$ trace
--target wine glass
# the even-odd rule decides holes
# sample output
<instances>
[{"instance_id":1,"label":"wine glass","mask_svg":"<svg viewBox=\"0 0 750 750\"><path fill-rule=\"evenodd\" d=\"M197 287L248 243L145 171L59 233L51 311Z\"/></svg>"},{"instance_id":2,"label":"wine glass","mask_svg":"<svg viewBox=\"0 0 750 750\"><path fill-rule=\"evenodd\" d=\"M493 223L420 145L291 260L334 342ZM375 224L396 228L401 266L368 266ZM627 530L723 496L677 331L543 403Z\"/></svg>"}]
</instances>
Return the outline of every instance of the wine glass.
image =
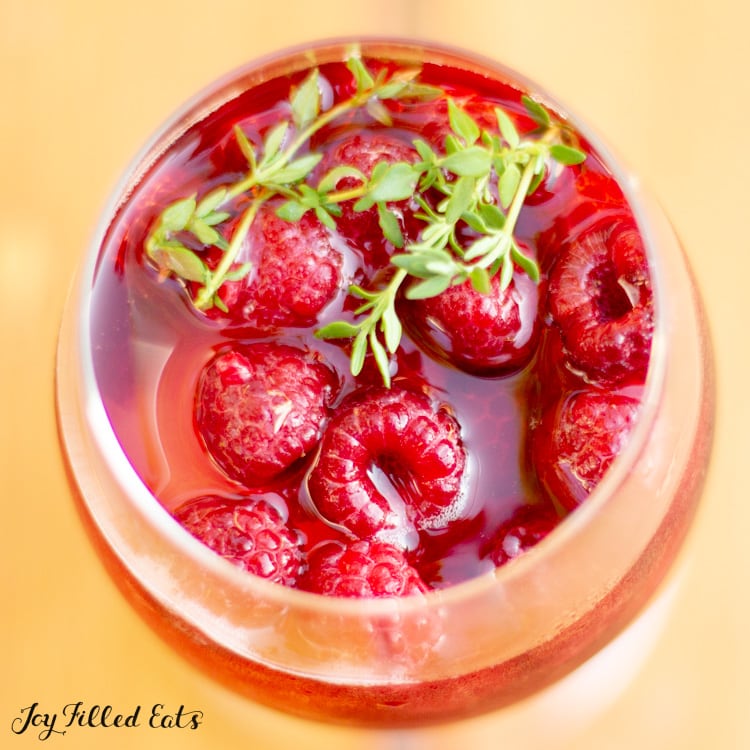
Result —
<instances>
[{"instance_id":1,"label":"wine glass","mask_svg":"<svg viewBox=\"0 0 750 750\"><path fill-rule=\"evenodd\" d=\"M405 40L334 40L289 50L254 62L218 81L181 108L153 137L129 167L103 216L76 280L62 321L57 364L57 402L61 439L77 498L92 538L114 578L153 627L180 652L237 691L263 703L309 718L357 723L378 728L420 726L471 716L531 700L548 701L580 686L601 697L601 680L593 690L581 665L604 665L608 684L617 683L609 669L623 660L613 655L644 645L644 623L655 620L653 600L678 555L698 502L710 449L713 412L712 360L703 309L675 231L652 196L596 133L533 83L499 63L460 50ZM345 60L355 45L363 56L416 66L424 64L512 83L566 117L606 163L632 208L646 247L655 289L655 325L649 373L643 393L641 415L628 445L584 504L543 541L508 566L420 598L364 600L331 598L283 587L236 569L184 531L148 488L113 424L113 410L132 410L144 435L158 429L159 399L185 397L170 364L169 343L132 340L126 319L114 321L120 339L103 341L94 330L111 311L112 298L101 291L104 266L118 263L116 237L134 217L128 212L134 197L179 139L198 131L209 114L280 77L295 74L312 65ZM158 376L169 373L171 389L104 400L96 363L106 357L109 367L129 368L134 347ZM140 462L159 464L166 459L156 442L144 439ZM112 286L111 295L128 294Z\"/></svg>"}]
</instances>

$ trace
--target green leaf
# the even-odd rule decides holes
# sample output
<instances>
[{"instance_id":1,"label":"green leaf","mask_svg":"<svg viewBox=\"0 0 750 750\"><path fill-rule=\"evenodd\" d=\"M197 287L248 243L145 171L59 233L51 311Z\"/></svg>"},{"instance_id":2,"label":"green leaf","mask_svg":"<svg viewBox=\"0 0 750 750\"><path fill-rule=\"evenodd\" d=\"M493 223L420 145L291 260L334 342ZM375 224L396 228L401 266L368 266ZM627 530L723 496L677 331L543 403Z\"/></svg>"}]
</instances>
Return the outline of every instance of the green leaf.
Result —
<instances>
[{"instance_id":1,"label":"green leaf","mask_svg":"<svg viewBox=\"0 0 750 750\"><path fill-rule=\"evenodd\" d=\"M314 210L317 218L322 224L332 231L336 231L336 222L328 211L322 206L317 206Z\"/></svg>"},{"instance_id":2,"label":"green leaf","mask_svg":"<svg viewBox=\"0 0 750 750\"><path fill-rule=\"evenodd\" d=\"M254 147L245 134L239 126L235 126L234 129L235 138L248 164L253 171L257 168L257 161Z\"/></svg>"},{"instance_id":3,"label":"green leaf","mask_svg":"<svg viewBox=\"0 0 750 750\"><path fill-rule=\"evenodd\" d=\"M390 112L384 104L378 99L373 99L368 100L365 106L366 111L374 120L382 125L387 126L392 125L392 118Z\"/></svg>"},{"instance_id":4,"label":"green leaf","mask_svg":"<svg viewBox=\"0 0 750 750\"><path fill-rule=\"evenodd\" d=\"M350 57L347 61L346 65L349 70L353 74L358 92L362 92L371 89L374 85L374 81L371 75L359 57Z\"/></svg>"},{"instance_id":5,"label":"green leaf","mask_svg":"<svg viewBox=\"0 0 750 750\"><path fill-rule=\"evenodd\" d=\"M382 203L377 204L379 226L384 236L388 241L392 243L394 247L399 248L403 247L404 241L397 216Z\"/></svg>"},{"instance_id":6,"label":"green leaf","mask_svg":"<svg viewBox=\"0 0 750 750\"><path fill-rule=\"evenodd\" d=\"M224 281L238 281L245 277L250 271L252 267L252 264L248 262L229 271L224 276Z\"/></svg>"},{"instance_id":7,"label":"green leaf","mask_svg":"<svg viewBox=\"0 0 750 750\"><path fill-rule=\"evenodd\" d=\"M164 229L170 232L176 232L184 230L190 221L196 209L196 201L194 196L179 200L169 205L161 215L161 224Z\"/></svg>"},{"instance_id":8,"label":"green leaf","mask_svg":"<svg viewBox=\"0 0 750 750\"><path fill-rule=\"evenodd\" d=\"M286 184L295 182L307 176L314 168L322 158L322 154L318 153L309 153L291 162L285 167L274 171L273 176L274 181L281 184Z\"/></svg>"},{"instance_id":9,"label":"green leaf","mask_svg":"<svg viewBox=\"0 0 750 750\"><path fill-rule=\"evenodd\" d=\"M355 202L352 208L354 212L360 212L369 210L375 203L373 199L370 195L366 195L361 198Z\"/></svg>"},{"instance_id":10,"label":"green leaf","mask_svg":"<svg viewBox=\"0 0 750 750\"><path fill-rule=\"evenodd\" d=\"M450 234L451 228L442 218L429 225L422 231L421 238L423 243L428 243L433 244L447 241L447 236Z\"/></svg>"},{"instance_id":11,"label":"green leaf","mask_svg":"<svg viewBox=\"0 0 750 750\"><path fill-rule=\"evenodd\" d=\"M480 128L472 117L463 110L458 107L453 100L448 98L448 109L449 121L451 128L456 135L461 138L468 147L474 144L479 137L480 133Z\"/></svg>"},{"instance_id":12,"label":"green leaf","mask_svg":"<svg viewBox=\"0 0 750 750\"><path fill-rule=\"evenodd\" d=\"M527 191L527 195L531 195L536 191L543 181L545 177L546 173L546 168L535 174L531 182Z\"/></svg>"},{"instance_id":13,"label":"green leaf","mask_svg":"<svg viewBox=\"0 0 750 750\"><path fill-rule=\"evenodd\" d=\"M361 373L364 364L367 348L367 331L361 328L357 334L353 342L350 363L350 371L355 377Z\"/></svg>"},{"instance_id":14,"label":"green leaf","mask_svg":"<svg viewBox=\"0 0 750 750\"><path fill-rule=\"evenodd\" d=\"M481 177L487 174L491 166L492 157L489 151L479 146L473 146L463 150L448 155L441 160L441 166L445 169L459 176Z\"/></svg>"},{"instance_id":15,"label":"green leaf","mask_svg":"<svg viewBox=\"0 0 750 750\"><path fill-rule=\"evenodd\" d=\"M387 352L377 337L375 329L372 329L369 335L369 344L383 381L386 387L390 387L391 382L389 360Z\"/></svg>"},{"instance_id":16,"label":"green leaf","mask_svg":"<svg viewBox=\"0 0 750 750\"><path fill-rule=\"evenodd\" d=\"M351 338L355 336L359 333L359 327L348 322L344 321L335 321L319 329L315 333L316 337L322 339L338 339Z\"/></svg>"},{"instance_id":17,"label":"green leaf","mask_svg":"<svg viewBox=\"0 0 750 750\"><path fill-rule=\"evenodd\" d=\"M393 255L390 260L394 265L407 271L409 275L426 279L438 275L447 275L450 279L455 272L457 267L453 256L444 249L436 248L428 248L423 250Z\"/></svg>"},{"instance_id":18,"label":"green leaf","mask_svg":"<svg viewBox=\"0 0 750 750\"><path fill-rule=\"evenodd\" d=\"M227 192L226 188L222 187L211 191L204 196L197 205L195 211L196 216L207 221L208 215L220 215L218 214L213 214L216 208L222 204L226 198Z\"/></svg>"},{"instance_id":19,"label":"green leaf","mask_svg":"<svg viewBox=\"0 0 750 750\"><path fill-rule=\"evenodd\" d=\"M387 166L382 175L376 176L376 170L373 170L373 179L375 183L369 191L369 198L375 202L406 200L413 194L419 175L417 171L412 165L405 162L397 162Z\"/></svg>"},{"instance_id":20,"label":"green leaf","mask_svg":"<svg viewBox=\"0 0 750 750\"><path fill-rule=\"evenodd\" d=\"M506 218L502 211L493 203L480 203L478 207L478 211L487 228L491 230L499 230L503 228L505 224Z\"/></svg>"},{"instance_id":21,"label":"green leaf","mask_svg":"<svg viewBox=\"0 0 750 750\"><path fill-rule=\"evenodd\" d=\"M461 218L470 228L479 233L483 234L487 234L488 227L483 218L478 208L477 210L464 212Z\"/></svg>"},{"instance_id":22,"label":"green leaf","mask_svg":"<svg viewBox=\"0 0 750 750\"><path fill-rule=\"evenodd\" d=\"M431 275L426 268L426 252L409 252L411 253L396 254L391 257L391 263L395 266L404 270L410 275L425 279Z\"/></svg>"},{"instance_id":23,"label":"green leaf","mask_svg":"<svg viewBox=\"0 0 750 750\"><path fill-rule=\"evenodd\" d=\"M301 85L293 94L291 98L292 114L295 125L300 129L307 127L319 114L320 107L319 75L317 69L313 69L306 79Z\"/></svg>"},{"instance_id":24,"label":"green leaf","mask_svg":"<svg viewBox=\"0 0 750 750\"><path fill-rule=\"evenodd\" d=\"M229 312L228 308L224 302L221 298L217 292L211 299L211 305L216 307L223 313L227 313Z\"/></svg>"},{"instance_id":25,"label":"green leaf","mask_svg":"<svg viewBox=\"0 0 750 750\"><path fill-rule=\"evenodd\" d=\"M500 289L504 291L509 285L512 279L513 271L513 263L511 259L510 254L506 254L503 259L500 275Z\"/></svg>"},{"instance_id":26,"label":"green leaf","mask_svg":"<svg viewBox=\"0 0 750 750\"><path fill-rule=\"evenodd\" d=\"M432 85L415 82L410 82L403 90L398 98L403 99L410 99L422 101L430 101L441 98L444 94L443 89Z\"/></svg>"},{"instance_id":27,"label":"green leaf","mask_svg":"<svg viewBox=\"0 0 750 750\"><path fill-rule=\"evenodd\" d=\"M278 207L275 212L278 217L293 223L299 221L308 209L300 203L296 201L290 200Z\"/></svg>"},{"instance_id":28,"label":"green leaf","mask_svg":"<svg viewBox=\"0 0 750 750\"><path fill-rule=\"evenodd\" d=\"M301 183L298 185L299 195L297 201L306 208L313 208L318 207L321 203L321 196L317 191L305 183Z\"/></svg>"},{"instance_id":29,"label":"green leaf","mask_svg":"<svg viewBox=\"0 0 750 750\"><path fill-rule=\"evenodd\" d=\"M375 300L379 297L379 293L370 291L356 284L351 284L348 289L349 293L355 295L361 299L370 300Z\"/></svg>"},{"instance_id":30,"label":"green leaf","mask_svg":"<svg viewBox=\"0 0 750 750\"><path fill-rule=\"evenodd\" d=\"M552 144L549 149L550 154L555 160L564 165L569 166L582 163L586 158L586 154L580 150L573 147L562 144Z\"/></svg>"},{"instance_id":31,"label":"green leaf","mask_svg":"<svg viewBox=\"0 0 750 750\"><path fill-rule=\"evenodd\" d=\"M446 290L451 284L451 279L439 276L434 276L409 287L406 292L406 297L411 300L424 299L436 296Z\"/></svg>"},{"instance_id":32,"label":"green leaf","mask_svg":"<svg viewBox=\"0 0 750 750\"><path fill-rule=\"evenodd\" d=\"M511 256L514 261L529 277L533 282L538 282L540 277L540 270L536 261L522 252L518 245L514 242L511 249Z\"/></svg>"},{"instance_id":33,"label":"green leaf","mask_svg":"<svg viewBox=\"0 0 750 750\"><path fill-rule=\"evenodd\" d=\"M288 122L281 122L269 131L265 138L264 147L264 152L262 162L267 163L279 152L285 135L288 129Z\"/></svg>"},{"instance_id":34,"label":"green leaf","mask_svg":"<svg viewBox=\"0 0 750 750\"><path fill-rule=\"evenodd\" d=\"M366 301L359 307L354 310L354 314L358 316L363 314L373 309L377 304L377 299L374 300Z\"/></svg>"},{"instance_id":35,"label":"green leaf","mask_svg":"<svg viewBox=\"0 0 750 750\"><path fill-rule=\"evenodd\" d=\"M448 260L443 261L437 260L427 260L425 267L426 272L431 276L443 276L452 279L455 274L457 269L455 261L451 258Z\"/></svg>"},{"instance_id":36,"label":"green leaf","mask_svg":"<svg viewBox=\"0 0 750 750\"><path fill-rule=\"evenodd\" d=\"M216 245L222 238L218 231L197 217L193 217L189 224L188 228L203 245Z\"/></svg>"},{"instance_id":37,"label":"green leaf","mask_svg":"<svg viewBox=\"0 0 750 750\"><path fill-rule=\"evenodd\" d=\"M419 155L424 162L431 165L437 161L437 155L428 143L420 139L414 139L413 144Z\"/></svg>"},{"instance_id":38,"label":"green leaf","mask_svg":"<svg viewBox=\"0 0 750 750\"><path fill-rule=\"evenodd\" d=\"M486 256L497 248L500 241L501 235L494 234L485 235L475 240L467 249L463 258L468 262Z\"/></svg>"},{"instance_id":39,"label":"green leaf","mask_svg":"<svg viewBox=\"0 0 750 750\"><path fill-rule=\"evenodd\" d=\"M223 222L230 217L231 214L228 212L212 212L202 217L204 223L210 226L214 226L219 224Z\"/></svg>"},{"instance_id":40,"label":"green leaf","mask_svg":"<svg viewBox=\"0 0 750 750\"><path fill-rule=\"evenodd\" d=\"M516 149L520 141L520 137L514 123L503 109L496 107L495 112L500 132L503 138L511 149Z\"/></svg>"},{"instance_id":41,"label":"green leaf","mask_svg":"<svg viewBox=\"0 0 750 750\"><path fill-rule=\"evenodd\" d=\"M508 208L513 200L521 180L521 172L516 164L509 164L506 168L501 177L498 186L501 203L504 208Z\"/></svg>"},{"instance_id":42,"label":"green leaf","mask_svg":"<svg viewBox=\"0 0 750 750\"><path fill-rule=\"evenodd\" d=\"M384 337L387 349L392 353L395 353L399 347L403 331L402 324L392 303L386 307L381 320L381 329L384 333Z\"/></svg>"},{"instance_id":43,"label":"green leaf","mask_svg":"<svg viewBox=\"0 0 750 750\"><path fill-rule=\"evenodd\" d=\"M470 272L469 278L474 289L481 294L489 294L491 290L491 284L490 277L485 268L477 267Z\"/></svg>"},{"instance_id":44,"label":"green leaf","mask_svg":"<svg viewBox=\"0 0 750 750\"><path fill-rule=\"evenodd\" d=\"M550 126L551 122L549 114L543 106L525 94L521 100L528 113L535 122L540 126L547 129Z\"/></svg>"},{"instance_id":45,"label":"green leaf","mask_svg":"<svg viewBox=\"0 0 750 750\"><path fill-rule=\"evenodd\" d=\"M360 170L348 165L339 165L331 170L323 176L318 185L318 190L322 193L326 193L335 189L339 181L346 178L353 178L366 184L367 178Z\"/></svg>"},{"instance_id":46,"label":"green leaf","mask_svg":"<svg viewBox=\"0 0 750 750\"><path fill-rule=\"evenodd\" d=\"M407 88L409 82L401 80L393 80L377 88L377 97L384 100L399 98L400 94Z\"/></svg>"},{"instance_id":47,"label":"green leaf","mask_svg":"<svg viewBox=\"0 0 750 750\"><path fill-rule=\"evenodd\" d=\"M459 138L454 133L450 133L445 136L444 143L444 149L446 154L452 154L456 152L464 150L465 146Z\"/></svg>"},{"instance_id":48,"label":"green leaf","mask_svg":"<svg viewBox=\"0 0 750 750\"><path fill-rule=\"evenodd\" d=\"M370 176L370 183L374 184L380 180L384 175L389 168L390 164L385 160L381 160L376 163L372 169Z\"/></svg>"},{"instance_id":49,"label":"green leaf","mask_svg":"<svg viewBox=\"0 0 750 750\"><path fill-rule=\"evenodd\" d=\"M448 223L455 224L460 218L464 212L468 210L473 203L475 198L476 178L469 176L460 176L453 186L453 191L446 205L445 212L445 218Z\"/></svg>"},{"instance_id":50,"label":"green leaf","mask_svg":"<svg viewBox=\"0 0 750 750\"><path fill-rule=\"evenodd\" d=\"M377 96L382 99L397 99L430 100L444 96L444 91L437 87L420 83L416 80L421 72L421 67L397 69L390 80L377 87Z\"/></svg>"},{"instance_id":51,"label":"green leaf","mask_svg":"<svg viewBox=\"0 0 750 750\"><path fill-rule=\"evenodd\" d=\"M158 262L164 268L172 272L180 278L188 281L205 282L208 273L207 268L202 260L192 251L184 247L173 247L166 249L160 249L158 252Z\"/></svg>"}]
</instances>

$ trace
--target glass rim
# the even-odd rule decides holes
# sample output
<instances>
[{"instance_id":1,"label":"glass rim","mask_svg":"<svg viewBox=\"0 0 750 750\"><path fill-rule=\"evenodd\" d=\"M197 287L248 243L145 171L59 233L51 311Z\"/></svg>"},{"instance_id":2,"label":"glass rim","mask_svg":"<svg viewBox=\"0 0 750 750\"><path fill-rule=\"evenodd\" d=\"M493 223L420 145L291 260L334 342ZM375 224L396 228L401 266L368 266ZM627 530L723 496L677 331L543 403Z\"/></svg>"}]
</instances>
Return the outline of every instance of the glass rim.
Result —
<instances>
[{"instance_id":1,"label":"glass rim","mask_svg":"<svg viewBox=\"0 0 750 750\"><path fill-rule=\"evenodd\" d=\"M79 270L74 325L80 348L79 369L87 423L110 472L150 524L168 538L169 543L227 581L233 590L246 590L268 601L295 608L362 617L375 617L390 614L395 610L404 613L476 599L506 581L523 576L525 571L574 542L580 531L607 509L608 500L625 480L642 453L655 419L664 385L669 345L666 329L665 305L661 304L664 272L655 245L654 232L638 191L644 188L597 131L542 86L498 60L454 46L416 38L373 36L326 38L259 56L222 75L183 103L156 129L126 167L103 207ZM649 364L637 421L625 447L584 502L565 517L553 532L516 559L468 580L416 596L385 598L359 598L333 597L277 584L245 571L222 558L180 526L143 482L122 448L107 415L94 371L89 320L90 300L105 238L118 212L151 165L167 151L175 139L216 108L247 88L235 85L250 74L296 63L300 70L320 61L324 52L332 55L330 60L345 60L344 51L359 49L365 57L376 53L379 48L401 52L405 58L422 56L450 58L451 63L470 68L479 67L534 96L573 125L583 135L612 174L628 202L644 244L654 289L654 329ZM138 580L150 592L158 596L147 580ZM84 505L93 513L87 498L83 496Z\"/></svg>"}]
</instances>

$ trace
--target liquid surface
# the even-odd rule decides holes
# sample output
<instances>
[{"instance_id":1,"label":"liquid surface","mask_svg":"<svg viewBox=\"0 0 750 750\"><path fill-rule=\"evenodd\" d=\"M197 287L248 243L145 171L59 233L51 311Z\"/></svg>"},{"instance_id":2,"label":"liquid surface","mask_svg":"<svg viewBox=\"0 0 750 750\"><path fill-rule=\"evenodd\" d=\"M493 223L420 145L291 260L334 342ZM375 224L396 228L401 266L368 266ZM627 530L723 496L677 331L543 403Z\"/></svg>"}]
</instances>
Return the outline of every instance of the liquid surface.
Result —
<instances>
[{"instance_id":1,"label":"liquid surface","mask_svg":"<svg viewBox=\"0 0 750 750\"><path fill-rule=\"evenodd\" d=\"M178 199L240 178L246 165L232 132L238 124L251 139L262 134L287 111L291 87L299 83L299 76L269 81L227 103L191 129L150 170L110 227L97 272L91 310L93 351L97 378L107 412L123 449L145 484L170 512L192 499L209 494L240 498L246 493L211 460L196 430L193 414L200 371L214 355L232 344L271 339L317 351L335 370L343 384L336 397L338 404L373 374L354 379L349 372L348 354L340 342L316 339L314 330L340 316L345 291L325 309L314 326L304 329L285 328L264 337L210 318L193 309L182 283L161 277L144 257L143 242L164 206ZM459 424L468 456L466 487L460 518L444 530L421 533L418 570L430 586L441 587L478 575L494 567L484 549L500 525L522 506L540 501L540 489L526 458L526 433L543 401L557 399L563 390L584 386L586 381L559 360L555 334L546 320L542 337L532 361L518 373L502 377L484 377L466 373L429 355L407 333L401 344L394 381L425 384L449 405ZM550 236L580 234L611 211L628 211L616 190L612 195L608 171L583 140L577 141L588 155L584 166L552 171L546 182L522 209L515 237L540 261L543 291L553 260L543 254ZM496 104L516 117L519 126L530 127L516 88L462 71L426 64L420 80L439 85L454 98L487 112ZM282 497L290 524L303 534L310 549L324 539L346 539L345 534L310 511L303 490L304 466L292 479L267 489L277 504ZM416 103L400 106L388 133L409 143L426 132L428 104ZM311 147L325 151L354 130L377 126L353 119L334 122L316 135ZM351 77L343 64L329 64L320 68L330 102L341 100ZM361 253L334 232L333 243L344 254L344 273L362 263ZM386 496L395 490L375 466L371 475ZM593 207L581 209L593 194ZM537 399L533 411L528 404L532 396Z\"/></svg>"}]
</instances>

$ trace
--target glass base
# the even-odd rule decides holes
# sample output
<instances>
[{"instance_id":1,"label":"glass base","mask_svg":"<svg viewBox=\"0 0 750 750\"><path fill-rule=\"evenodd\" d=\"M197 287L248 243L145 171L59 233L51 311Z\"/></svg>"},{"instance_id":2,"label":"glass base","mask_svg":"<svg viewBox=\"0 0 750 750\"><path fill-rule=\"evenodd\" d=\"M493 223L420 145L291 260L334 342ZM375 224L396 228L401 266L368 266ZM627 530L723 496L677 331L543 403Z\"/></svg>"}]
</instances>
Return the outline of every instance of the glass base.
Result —
<instances>
[{"instance_id":1,"label":"glass base","mask_svg":"<svg viewBox=\"0 0 750 750\"><path fill-rule=\"evenodd\" d=\"M447 750L462 746L482 747L488 736L523 750L563 750L575 747L576 739L617 701L639 675L666 629L684 574L686 563L682 563L648 607L616 638L586 662L561 680L533 696L514 705L477 718L428 729L396 731L382 743L383 748Z\"/></svg>"}]
</instances>

